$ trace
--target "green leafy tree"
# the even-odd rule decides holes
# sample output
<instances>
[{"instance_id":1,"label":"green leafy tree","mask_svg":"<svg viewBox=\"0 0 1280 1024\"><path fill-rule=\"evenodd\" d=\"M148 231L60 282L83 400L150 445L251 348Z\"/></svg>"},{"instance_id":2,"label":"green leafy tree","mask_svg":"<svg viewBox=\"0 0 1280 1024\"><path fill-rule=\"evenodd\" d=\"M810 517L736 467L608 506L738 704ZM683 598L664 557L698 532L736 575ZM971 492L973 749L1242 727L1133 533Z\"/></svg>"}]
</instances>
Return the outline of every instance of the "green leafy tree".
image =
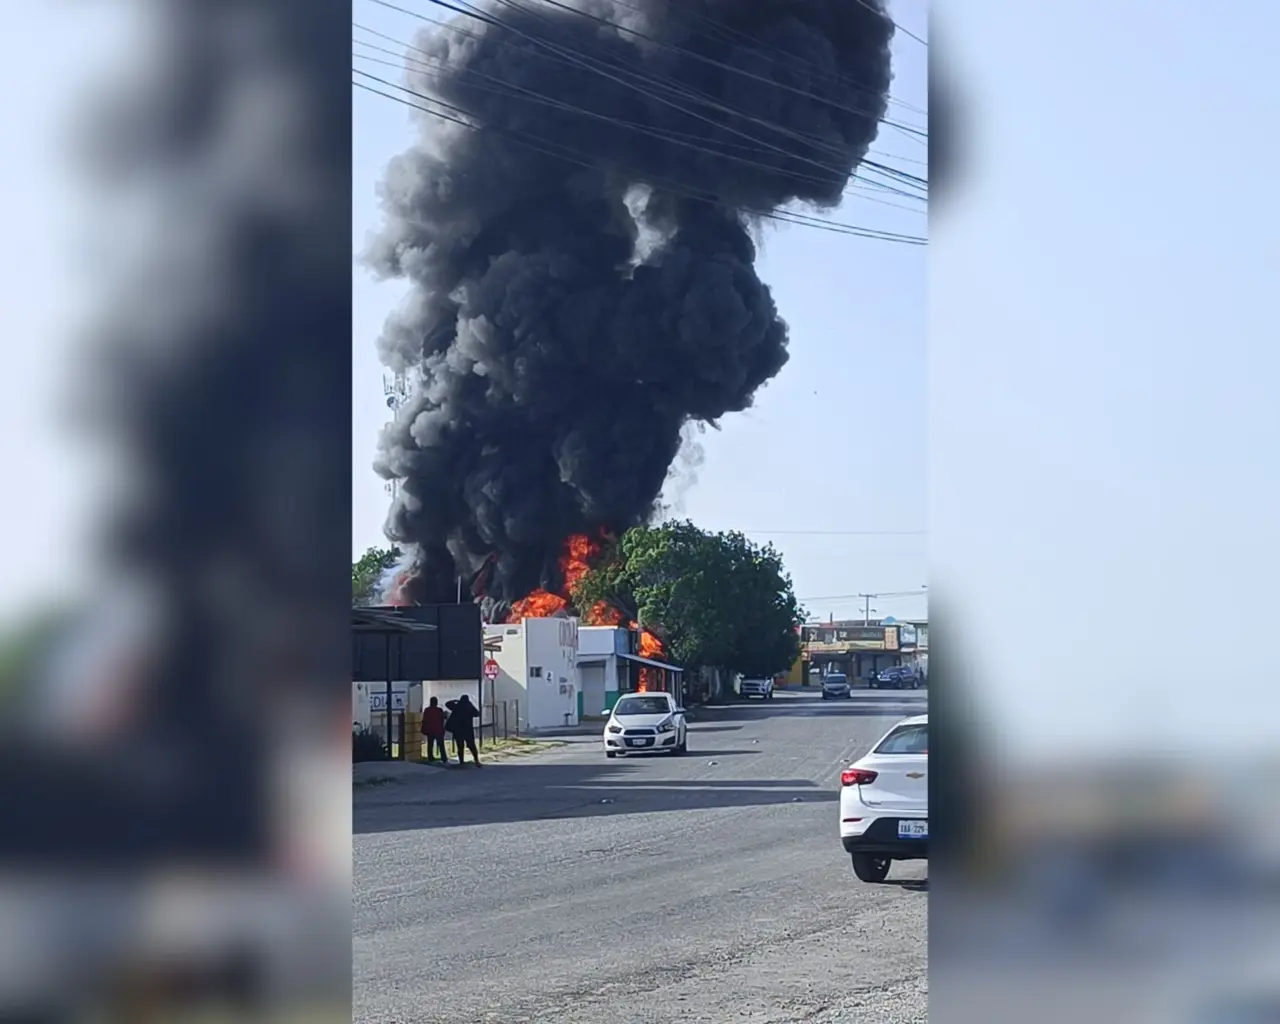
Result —
<instances>
[{"instance_id":1,"label":"green leafy tree","mask_svg":"<svg viewBox=\"0 0 1280 1024\"><path fill-rule=\"evenodd\" d=\"M738 532L709 533L688 522L670 522L654 527L639 527L626 532L607 553L601 564L583 576L573 593L579 609L605 602L659 634L671 658L690 670L713 665L756 678L789 670L799 653L798 627L803 617L780 556L772 545L758 546Z\"/></svg>"},{"instance_id":2,"label":"green leafy tree","mask_svg":"<svg viewBox=\"0 0 1280 1024\"><path fill-rule=\"evenodd\" d=\"M369 605L375 603L380 596L378 592L378 583L389 569L394 566L401 557L401 550L392 546L387 548L370 547L359 560L352 563L352 597L353 605Z\"/></svg>"}]
</instances>

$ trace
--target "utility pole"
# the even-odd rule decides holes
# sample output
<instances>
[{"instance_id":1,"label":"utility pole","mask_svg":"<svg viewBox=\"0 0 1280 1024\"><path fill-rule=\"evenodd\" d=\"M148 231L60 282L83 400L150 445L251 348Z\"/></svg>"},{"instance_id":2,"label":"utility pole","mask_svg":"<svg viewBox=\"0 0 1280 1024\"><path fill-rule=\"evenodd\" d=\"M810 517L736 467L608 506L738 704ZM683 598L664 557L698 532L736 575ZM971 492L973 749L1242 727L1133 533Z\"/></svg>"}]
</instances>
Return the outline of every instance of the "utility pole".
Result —
<instances>
[{"instance_id":1,"label":"utility pole","mask_svg":"<svg viewBox=\"0 0 1280 1024\"><path fill-rule=\"evenodd\" d=\"M872 594L860 594L857 596L864 598L865 602L864 607L864 626L869 625L870 609L871 598L879 596Z\"/></svg>"}]
</instances>

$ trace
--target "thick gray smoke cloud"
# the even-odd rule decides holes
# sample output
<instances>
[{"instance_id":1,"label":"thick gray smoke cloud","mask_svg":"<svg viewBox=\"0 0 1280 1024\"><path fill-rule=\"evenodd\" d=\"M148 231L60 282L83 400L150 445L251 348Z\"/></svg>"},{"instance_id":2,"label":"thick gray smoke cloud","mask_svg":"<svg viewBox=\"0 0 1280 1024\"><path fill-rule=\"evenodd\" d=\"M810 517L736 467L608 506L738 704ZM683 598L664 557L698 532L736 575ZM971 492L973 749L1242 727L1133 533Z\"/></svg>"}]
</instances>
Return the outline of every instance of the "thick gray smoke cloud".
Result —
<instances>
[{"instance_id":1,"label":"thick gray smoke cloud","mask_svg":"<svg viewBox=\"0 0 1280 1024\"><path fill-rule=\"evenodd\" d=\"M379 341L389 366L421 368L423 382L383 436L378 471L404 481L386 528L391 538L418 551L415 599L452 601L459 574L498 603L561 584L558 561L568 534L628 528L649 518L680 445L682 425L742 410L787 361L787 328L755 270L751 230L761 216L793 200L834 207L873 139L888 102L892 24L872 0L611 0L571 10L546 0L507 0L489 8L491 24L460 16L457 30L426 33L411 56L410 84L428 106L482 127L481 131L423 116L424 142L392 163L383 184L386 225L366 257L376 272L412 281L412 296Z\"/></svg>"}]
</instances>

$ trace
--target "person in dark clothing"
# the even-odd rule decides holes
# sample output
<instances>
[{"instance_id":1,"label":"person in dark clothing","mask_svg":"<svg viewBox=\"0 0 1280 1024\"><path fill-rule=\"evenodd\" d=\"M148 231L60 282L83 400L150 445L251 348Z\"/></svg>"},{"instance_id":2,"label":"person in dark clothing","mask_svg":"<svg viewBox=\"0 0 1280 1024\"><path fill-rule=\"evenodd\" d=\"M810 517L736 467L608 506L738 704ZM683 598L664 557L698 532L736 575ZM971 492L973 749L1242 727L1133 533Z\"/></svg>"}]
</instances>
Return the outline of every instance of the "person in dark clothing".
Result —
<instances>
[{"instance_id":1,"label":"person in dark clothing","mask_svg":"<svg viewBox=\"0 0 1280 1024\"><path fill-rule=\"evenodd\" d=\"M424 709L421 729L426 743L426 760L430 763L434 763L437 749L441 763L448 762L448 757L445 747L445 728L447 716L445 710L439 706L438 697L430 697L428 708Z\"/></svg>"},{"instance_id":2,"label":"person in dark clothing","mask_svg":"<svg viewBox=\"0 0 1280 1024\"><path fill-rule=\"evenodd\" d=\"M469 750L476 765L480 766L476 742L475 723L480 711L471 703L468 695L463 694L459 699L445 702L450 713L445 728L453 736L459 764L465 764L464 749Z\"/></svg>"}]
</instances>

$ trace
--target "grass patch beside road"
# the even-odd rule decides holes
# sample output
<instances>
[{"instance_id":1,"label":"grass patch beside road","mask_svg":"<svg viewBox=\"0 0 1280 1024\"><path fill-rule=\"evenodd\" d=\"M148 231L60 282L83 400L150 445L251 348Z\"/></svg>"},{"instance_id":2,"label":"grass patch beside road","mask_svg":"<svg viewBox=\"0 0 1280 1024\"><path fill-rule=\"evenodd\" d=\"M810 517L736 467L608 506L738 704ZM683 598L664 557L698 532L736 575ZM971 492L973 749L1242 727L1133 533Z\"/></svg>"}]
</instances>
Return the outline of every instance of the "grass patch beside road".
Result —
<instances>
[{"instance_id":1,"label":"grass patch beside road","mask_svg":"<svg viewBox=\"0 0 1280 1024\"><path fill-rule=\"evenodd\" d=\"M486 739L480 750L482 760L495 758L503 760L535 753L566 745L561 740L542 740L523 737L508 737L496 740Z\"/></svg>"}]
</instances>

